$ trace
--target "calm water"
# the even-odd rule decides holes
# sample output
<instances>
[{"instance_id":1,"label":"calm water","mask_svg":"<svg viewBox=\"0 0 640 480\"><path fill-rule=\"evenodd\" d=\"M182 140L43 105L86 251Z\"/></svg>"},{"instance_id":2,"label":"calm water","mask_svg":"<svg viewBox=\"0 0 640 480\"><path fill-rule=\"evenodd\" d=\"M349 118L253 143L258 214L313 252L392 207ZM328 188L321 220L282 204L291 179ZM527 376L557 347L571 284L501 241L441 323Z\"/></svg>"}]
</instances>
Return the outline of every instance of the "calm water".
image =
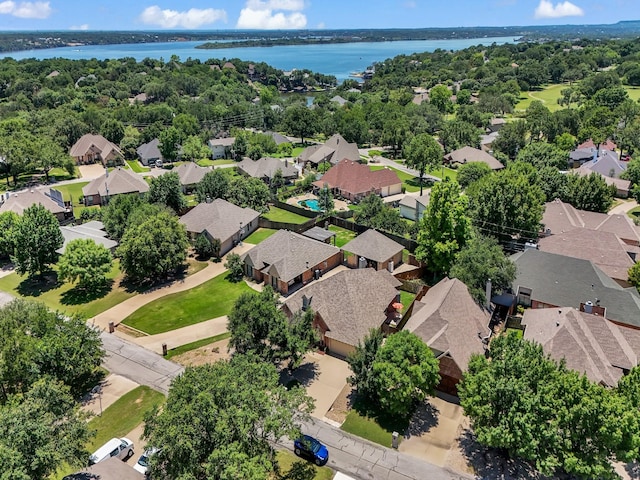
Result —
<instances>
[{"instance_id":1,"label":"calm water","mask_svg":"<svg viewBox=\"0 0 640 480\"><path fill-rule=\"evenodd\" d=\"M145 58L168 59L174 54L185 60L190 57L195 59L206 60L212 58L239 58L246 61L265 62L272 66L283 70L306 69L337 77L340 81L346 79L351 72L360 72L373 63L402 54L409 54L417 52L433 51L437 49L458 50L479 44L489 45L493 43L501 44L514 42L516 37L497 37L491 38L383 42L312 45L300 45L265 47L248 47L211 50L195 49L204 41L85 46L11 52L10 56L18 60L30 58L45 59L60 57L71 59L104 59L132 57L139 61Z\"/></svg>"}]
</instances>

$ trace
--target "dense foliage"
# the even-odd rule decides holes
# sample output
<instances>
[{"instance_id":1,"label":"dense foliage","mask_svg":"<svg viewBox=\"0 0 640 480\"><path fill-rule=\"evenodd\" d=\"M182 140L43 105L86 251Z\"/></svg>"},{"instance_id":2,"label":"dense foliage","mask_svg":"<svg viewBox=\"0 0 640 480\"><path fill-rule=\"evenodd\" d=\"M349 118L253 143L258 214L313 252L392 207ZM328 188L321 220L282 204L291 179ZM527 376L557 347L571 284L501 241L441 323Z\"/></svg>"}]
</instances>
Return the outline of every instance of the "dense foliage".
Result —
<instances>
[{"instance_id":1,"label":"dense foliage","mask_svg":"<svg viewBox=\"0 0 640 480\"><path fill-rule=\"evenodd\" d=\"M78 282L78 287L83 289L96 288L106 283L106 276L110 271L112 267L112 257L111 253L107 248L91 239L76 239L68 243L63 254L58 263L58 276L61 281Z\"/></svg>"}]
</instances>

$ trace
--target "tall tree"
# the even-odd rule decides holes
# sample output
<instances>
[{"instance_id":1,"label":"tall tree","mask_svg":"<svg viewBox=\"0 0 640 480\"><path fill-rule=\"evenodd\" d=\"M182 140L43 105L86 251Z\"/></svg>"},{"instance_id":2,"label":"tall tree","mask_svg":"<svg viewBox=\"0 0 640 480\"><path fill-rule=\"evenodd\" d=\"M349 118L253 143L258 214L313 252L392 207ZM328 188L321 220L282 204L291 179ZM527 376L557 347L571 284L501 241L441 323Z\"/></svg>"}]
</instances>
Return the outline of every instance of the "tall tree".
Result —
<instances>
[{"instance_id":1,"label":"tall tree","mask_svg":"<svg viewBox=\"0 0 640 480\"><path fill-rule=\"evenodd\" d=\"M404 154L406 159L405 164L410 167L415 169L419 172L420 178L420 195L423 195L423 180L425 172L430 171L442 164L443 158L443 153L441 148L433 137L429 134L424 133L417 135L411 139L409 143L405 148Z\"/></svg>"},{"instance_id":2,"label":"tall tree","mask_svg":"<svg viewBox=\"0 0 640 480\"><path fill-rule=\"evenodd\" d=\"M459 184L449 181L443 181L435 184L431 191L429 203L420 223L417 240L418 244L416 251L416 258L428 264L430 269L436 274L445 274L449 271L457 253L461 250L472 236L471 220L467 216L468 202L467 197L461 194Z\"/></svg>"},{"instance_id":3,"label":"tall tree","mask_svg":"<svg viewBox=\"0 0 640 480\"><path fill-rule=\"evenodd\" d=\"M118 195L113 197L106 206L102 207L102 220L106 231L112 239L118 240L122 237L126 228L129 224L129 218L133 211L139 208L145 202L140 195L134 194L129 195Z\"/></svg>"},{"instance_id":4,"label":"tall tree","mask_svg":"<svg viewBox=\"0 0 640 480\"><path fill-rule=\"evenodd\" d=\"M131 225L126 231L118 248L117 253L121 260L121 266L129 278L137 282L148 281L155 281L175 273L184 265L187 249L189 245L185 229L176 217L165 212L161 212L136 225Z\"/></svg>"},{"instance_id":5,"label":"tall tree","mask_svg":"<svg viewBox=\"0 0 640 480\"><path fill-rule=\"evenodd\" d=\"M608 211L612 204L615 187L609 186L600 174L594 172L587 176L572 174L567 176L567 183L565 189L565 196L563 200L568 202L577 209L604 213Z\"/></svg>"},{"instance_id":6,"label":"tall tree","mask_svg":"<svg viewBox=\"0 0 640 480\"><path fill-rule=\"evenodd\" d=\"M459 166L458 171L457 180L460 186L464 189L468 187L472 183L493 172L487 164L482 162L470 162Z\"/></svg>"},{"instance_id":7,"label":"tall tree","mask_svg":"<svg viewBox=\"0 0 640 480\"><path fill-rule=\"evenodd\" d=\"M54 215L41 205L37 204L27 208L13 229L14 250L13 257L17 272L21 275L28 274L29 278L41 274L47 270L49 266L57 261L58 255L56 251L63 243L63 237L57 220Z\"/></svg>"},{"instance_id":8,"label":"tall tree","mask_svg":"<svg viewBox=\"0 0 640 480\"><path fill-rule=\"evenodd\" d=\"M286 130L295 134L301 138L301 143L304 143L304 138L309 137L316 133L318 129L317 120L313 111L309 109L306 105L300 104L297 104L290 106L285 110L283 122Z\"/></svg>"},{"instance_id":9,"label":"tall tree","mask_svg":"<svg viewBox=\"0 0 640 480\"><path fill-rule=\"evenodd\" d=\"M453 105L451 101L451 97L452 93L445 85L439 85L432 87L429 93L430 103L436 107L441 113L451 113L453 110Z\"/></svg>"},{"instance_id":10,"label":"tall tree","mask_svg":"<svg viewBox=\"0 0 640 480\"><path fill-rule=\"evenodd\" d=\"M318 207L324 214L329 215L334 209L334 205L333 196L326 183L318 192L317 196L318 198Z\"/></svg>"},{"instance_id":11,"label":"tall tree","mask_svg":"<svg viewBox=\"0 0 640 480\"><path fill-rule=\"evenodd\" d=\"M230 185L230 179L228 174L222 169L217 169L206 173L196 188L196 199L201 203L208 200L213 200L219 198L225 199L227 197Z\"/></svg>"},{"instance_id":12,"label":"tall tree","mask_svg":"<svg viewBox=\"0 0 640 480\"><path fill-rule=\"evenodd\" d=\"M476 148L480 148L480 131L476 126L468 122L457 119L446 121L439 135L439 138L443 145L446 153L460 148L464 146L470 146Z\"/></svg>"},{"instance_id":13,"label":"tall tree","mask_svg":"<svg viewBox=\"0 0 640 480\"><path fill-rule=\"evenodd\" d=\"M567 152L560 149L552 144L544 142L536 142L526 145L518 154L515 160L529 163L539 169L549 165L560 170L566 170L568 166L569 157Z\"/></svg>"},{"instance_id":14,"label":"tall tree","mask_svg":"<svg viewBox=\"0 0 640 480\"><path fill-rule=\"evenodd\" d=\"M501 152L508 156L511 160L515 159L520 149L521 149L525 146L526 142L525 138L527 129L525 121L520 120L519 120L505 124L500 131L498 137L493 143L494 150Z\"/></svg>"},{"instance_id":15,"label":"tall tree","mask_svg":"<svg viewBox=\"0 0 640 480\"><path fill-rule=\"evenodd\" d=\"M295 438L299 435L299 421L307 417L313 406L313 402L300 387L287 389L279 383L279 377L275 367L252 356L236 354L230 360L189 368L173 382L165 405L147 416L144 435L151 445L161 445L162 449L151 458L150 475L160 480L183 478L197 479L212 478L226 479L243 478L266 480L272 477L277 465L273 443L284 437Z\"/></svg>"},{"instance_id":16,"label":"tall tree","mask_svg":"<svg viewBox=\"0 0 640 480\"><path fill-rule=\"evenodd\" d=\"M244 208L248 207L260 212L264 212L268 211L268 203L271 199L271 193L268 187L261 179L241 176L234 179L230 184L229 190L227 194L227 201Z\"/></svg>"},{"instance_id":17,"label":"tall tree","mask_svg":"<svg viewBox=\"0 0 640 480\"><path fill-rule=\"evenodd\" d=\"M358 344L352 353L347 357L347 361L353 374L348 378L348 382L356 388L358 395L365 399L376 402L378 392L373 369L373 364L382 345L384 337L381 330L375 328L370 330L369 334L361 341L359 339Z\"/></svg>"},{"instance_id":18,"label":"tall tree","mask_svg":"<svg viewBox=\"0 0 640 480\"><path fill-rule=\"evenodd\" d=\"M182 187L178 174L174 172L170 172L156 177L152 178L150 188L148 194L148 201L151 203L157 203L168 207L179 213L186 208L186 201L182 191Z\"/></svg>"},{"instance_id":19,"label":"tall tree","mask_svg":"<svg viewBox=\"0 0 640 480\"><path fill-rule=\"evenodd\" d=\"M112 257L111 253L107 248L91 239L76 239L68 243L63 254L60 258L58 265L58 274L61 281L78 282L78 287L84 289L89 289L99 287L106 283L106 276L110 271L112 267Z\"/></svg>"},{"instance_id":20,"label":"tall tree","mask_svg":"<svg viewBox=\"0 0 640 480\"><path fill-rule=\"evenodd\" d=\"M209 158L211 154L211 150L206 146L198 136L193 135L188 137L183 141L182 146L182 159L189 161L196 161Z\"/></svg>"},{"instance_id":21,"label":"tall tree","mask_svg":"<svg viewBox=\"0 0 640 480\"><path fill-rule=\"evenodd\" d=\"M0 213L0 258L9 258L14 252L13 227L19 222L20 218L17 214L11 211L8 211Z\"/></svg>"},{"instance_id":22,"label":"tall tree","mask_svg":"<svg viewBox=\"0 0 640 480\"><path fill-rule=\"evenodd\" d=\"M181 135L179 130L174 127L170 127L165 129L160 133L159 138L160 142L158 146L163 158L172 161L176 159L178 154L178 147L181 141Z\"/></svg>"}]
</instances>

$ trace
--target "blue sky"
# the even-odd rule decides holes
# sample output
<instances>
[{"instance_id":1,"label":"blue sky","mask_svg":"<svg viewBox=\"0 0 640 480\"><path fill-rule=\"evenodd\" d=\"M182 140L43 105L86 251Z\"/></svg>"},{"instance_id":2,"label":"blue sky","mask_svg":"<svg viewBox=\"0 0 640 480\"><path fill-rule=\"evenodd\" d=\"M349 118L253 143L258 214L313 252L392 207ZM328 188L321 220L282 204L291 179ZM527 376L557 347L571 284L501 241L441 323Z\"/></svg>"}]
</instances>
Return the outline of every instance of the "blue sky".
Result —
<instances>
[{"instance_id":1,"label":"blue sky","mask_svg":"<svg viewBox=\"0 0 640 480\"><path fill-rule=\"evenodd\" d=\"M149 0L60 0L38 1L0 0L0 30L140 30L177 29L269 29L400 28L558 24L579 24L612 23L622 20L640 19L640 0L361 0Z\"/></svg>"}]
</instances>

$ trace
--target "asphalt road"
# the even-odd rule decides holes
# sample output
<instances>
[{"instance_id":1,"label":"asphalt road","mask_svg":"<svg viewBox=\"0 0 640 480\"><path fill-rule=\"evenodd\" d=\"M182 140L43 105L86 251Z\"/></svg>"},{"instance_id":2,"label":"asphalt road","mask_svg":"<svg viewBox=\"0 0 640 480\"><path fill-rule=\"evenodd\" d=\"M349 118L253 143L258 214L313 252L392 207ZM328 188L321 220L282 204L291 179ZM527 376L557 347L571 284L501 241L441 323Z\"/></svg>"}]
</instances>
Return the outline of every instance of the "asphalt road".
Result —
<instances>
[{"instance_id":1,"label":"asphalt road","mask_svg":"<svg viewBox=\"0 0 640 480\"><path fill-rule=\"evenodd\" d=\"M315 437L328 446L330 454L329 467L352 476L359 480L458 480L473 478L459 475L411 456L372 443L344 432L339 429L319 420L311 420L302 426L303 432ZM102 331L101 336L104 348L107 353L103 366L112 373L123 376L140 384L145 385L167 394L170 386L171 380L183 372L184 368L151 351L108 333ZM284 441L279 446L292 450L292 442Z\"/></svg>"}]
</instances>

